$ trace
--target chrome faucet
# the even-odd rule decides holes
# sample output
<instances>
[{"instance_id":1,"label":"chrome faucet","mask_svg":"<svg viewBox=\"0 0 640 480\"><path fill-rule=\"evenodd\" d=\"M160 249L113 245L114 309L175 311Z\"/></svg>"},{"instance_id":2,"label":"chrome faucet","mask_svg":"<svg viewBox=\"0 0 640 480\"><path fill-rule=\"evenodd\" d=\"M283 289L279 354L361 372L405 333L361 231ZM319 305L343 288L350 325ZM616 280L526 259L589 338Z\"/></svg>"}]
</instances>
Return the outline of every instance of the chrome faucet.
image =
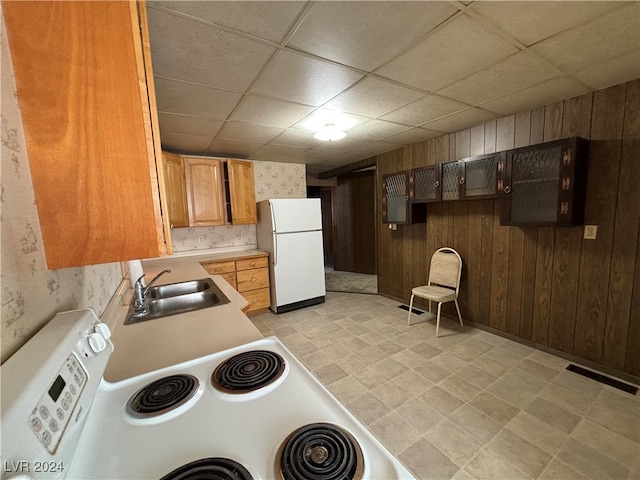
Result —
<instances>
[{"instance_id":1,"label":"chrome faucet","mask_svg":"<svg viewBox=\"0 0 640 480\"><path fill-rule=\"evenodd\" d=\"M147 294L152 285L159 279L159 277L166 273L170 273L171 269L165 269L156 275L145 287L142 282L145 276L144 274L137 279L134 288L134 311L132 315L135 317L141 317L147 315L149 312Z\"/></svg>"}]
</instances>

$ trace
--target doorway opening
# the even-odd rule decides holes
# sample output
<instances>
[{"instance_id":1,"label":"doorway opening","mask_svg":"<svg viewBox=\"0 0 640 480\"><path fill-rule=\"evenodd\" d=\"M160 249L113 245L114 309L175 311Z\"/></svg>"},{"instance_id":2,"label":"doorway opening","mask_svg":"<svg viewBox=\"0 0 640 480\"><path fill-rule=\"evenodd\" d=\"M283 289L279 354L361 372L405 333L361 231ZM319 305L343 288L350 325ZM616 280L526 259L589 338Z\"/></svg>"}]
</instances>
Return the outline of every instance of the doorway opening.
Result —
<instances>
[{"instance_id":1,"label":"doorway opening","mask_svg":"<svg viewBox=\"0 0 640 480\"><path fill-rule=\"evenodd\" d=\"M336 186L307 186L307 196L321 199L326 280L327 290L360 293L377 293L377 274L376 201L376 177L375 166L367 169L337 176Z\"/></svg>"}]
</instances>

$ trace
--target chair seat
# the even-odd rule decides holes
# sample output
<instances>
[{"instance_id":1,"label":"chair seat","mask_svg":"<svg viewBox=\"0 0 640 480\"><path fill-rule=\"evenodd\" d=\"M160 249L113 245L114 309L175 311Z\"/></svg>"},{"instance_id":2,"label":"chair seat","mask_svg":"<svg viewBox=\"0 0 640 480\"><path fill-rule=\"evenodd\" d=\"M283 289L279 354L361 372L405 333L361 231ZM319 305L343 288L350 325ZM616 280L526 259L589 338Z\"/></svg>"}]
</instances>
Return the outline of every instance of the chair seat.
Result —
<instances>
[{"instance_id":1,"label":"chair seat","mask_svg":"<svg viewBox=\"0 0 640 480\"><path fill-rule=\"evenodd\" d=\"M456 291L448 288L439 286L432 285L430 286L422 286L416 287L412 289L412 295L414 295L426 299L437 302L443 302L441 303L452 301L456 299Z\"/></svg>"}]
</instances>

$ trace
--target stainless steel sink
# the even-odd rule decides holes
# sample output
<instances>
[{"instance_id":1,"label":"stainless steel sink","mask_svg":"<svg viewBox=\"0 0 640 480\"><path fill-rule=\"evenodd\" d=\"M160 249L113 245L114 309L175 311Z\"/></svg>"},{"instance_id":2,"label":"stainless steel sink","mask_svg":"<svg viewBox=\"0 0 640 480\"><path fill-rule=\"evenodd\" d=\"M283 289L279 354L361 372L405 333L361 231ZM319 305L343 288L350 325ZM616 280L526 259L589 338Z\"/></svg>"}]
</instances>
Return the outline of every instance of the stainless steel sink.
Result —
<instances>
[{"instance_id":1,"label":"stainless steel sink","mask_svg":"<svg viewBox=\"0 0 640 480\"><path fill-rule=\"evenodd\" d=\"M148 313L141 316L134 316L134 305L131 306L124 324L126 325L169 316L196 311L229 303L228 299L217 285L209 278L182 282L152 287L148 293Z\"/></svg>"},{"instance_id":2,"label":"stainless steel sink","mask_svg":"<svg viewBox=\"0 0 640 480\"><path fill-rule=\"evenodd\" d=\"M176 283L165 285L155 286L150 289L149 294L149 299L156 299L179 296L182 295L196 293L206 291L216 287L215 283L209 278L202 279Z\"/></svg>"}]
</instances>

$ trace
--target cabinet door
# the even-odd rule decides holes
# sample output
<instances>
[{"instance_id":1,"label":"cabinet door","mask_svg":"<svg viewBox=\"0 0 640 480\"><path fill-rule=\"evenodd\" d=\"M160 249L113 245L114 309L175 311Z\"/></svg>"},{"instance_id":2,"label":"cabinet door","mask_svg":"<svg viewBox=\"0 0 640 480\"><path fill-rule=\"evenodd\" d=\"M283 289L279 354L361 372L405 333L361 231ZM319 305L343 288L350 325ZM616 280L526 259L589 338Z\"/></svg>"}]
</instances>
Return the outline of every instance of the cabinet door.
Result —
<instances>
[{"instance_id":1,"label":"cabinet door","mask_svg":"<svg viewBox=\"0 0 640 480\"><path fill-rule=\"evenodd\" d=\"M155 97L148 96L141 33L136 2L95 1L91 2L2 2L2 9L9 42L41 229L48 268L53 269L161 256L165 251L154 144L152 130L157 127L150 116L150 104Z\"/></svg>"},{"instance_id":2,"label":"cabinet door","mask_svg":"<svg viewBox=\"0 0 640 480\"><path fill-rule=\"evenodd\" d=\"M163 152L163 159L165 175L165 185L168 203L168 213L171 228L184 227L189 226L189 221L186 196L184 165L183 158L179 155Z\"/></svg>"},{"instance_id":3,"label":"cabinet door","mask_svg":"<svg viewBox=\"0 0 640 480\"><path fill-rule=\"evenodd\" d=\"M501 225L543 225L566 226L583 224L584 218L584 208L586 185L587 152L588 141L575 137L570 139L557 141L507 151L505 179L501 197Z\"/></svg>"},{"instance_id":4,"label":"cabinet door","mask_svg":"<svg viewBox=\"0 0 640 480\"><path fill-rule=\"evenodd\" d=\"M388 223L399 224L408 223L409 219L409 212L408 208L409 202L408 187L408 175L406 171L398 173L385 175L383 178L383 223Z\"/></svg>"},{"instance_id":5,"label":"cabinet door","mask_svg":"<svg viewBox=\"0 0 640 480\"><path fill-rule=\"evenodd\" d=\"M504 164L505 152L496 153L472 157L465 159L461 162L462 172L462 183L463 189L461 198L465 200L484 199L499 198L498 185L498 175L499 169L502 169Z\"/></svg>"},{"instance_id":6,"label":"cabinet door","mask_svg":"<svg viewBox=\"0 0 640 480\"><path fill-rule=\"evenodd\" d=\"M401 224L424 223L426 220L426 204L422 203L414 202L412 197L414 193L413 185L414 179L412 172L408 171L398 172L398 173L383 175L383 192L382 205L383 223L394 224Z\"/></svg>"},{"instance_id":7,"label":"cabinet door","mask_svg":"<svg viewBox=\"0 0 640 480\"><path fill-rule=\"evenodd\" d=\"M190 157L184 157L188 213L190 226L216 226L225 224L225 215L223 162L221 160Z\"/></svg>"},{"instance_id":8,"label":"cabinet door","mask_svg":"<svg viewBox=\"0 0 640 480\"><path fill-rule=\"evenodd\" d=\"M232 224L253 224L257 223L253 162L232 159L228 159L227 164L229 187L229 195L231 216L230 220Z\"/></svg>"},{"instance_id":9,"label":"cabinet door","mask_svg":"<svg viewBox=\"0 0 640 480\"><path fill-rule=\"evenodd\" d=\"M442 164L441 183L441 197L443 201L460 200L462 196L461 189L461 184L464 183L463 177L461 169L461 162L457 161Z\"/></svg>"},{"instance_id":10,"label":"cabinet door","mask_svg":"<svg viewBox=\"0 0 640 480\"><path fill-rule=\"evenodd\" d=\"M431 166L415 169L412 171L413 179L413 202L436 202L441 200L441 190L440 186L441 178L441 164L436 164Z\"/></svg>"}]
</instances>

